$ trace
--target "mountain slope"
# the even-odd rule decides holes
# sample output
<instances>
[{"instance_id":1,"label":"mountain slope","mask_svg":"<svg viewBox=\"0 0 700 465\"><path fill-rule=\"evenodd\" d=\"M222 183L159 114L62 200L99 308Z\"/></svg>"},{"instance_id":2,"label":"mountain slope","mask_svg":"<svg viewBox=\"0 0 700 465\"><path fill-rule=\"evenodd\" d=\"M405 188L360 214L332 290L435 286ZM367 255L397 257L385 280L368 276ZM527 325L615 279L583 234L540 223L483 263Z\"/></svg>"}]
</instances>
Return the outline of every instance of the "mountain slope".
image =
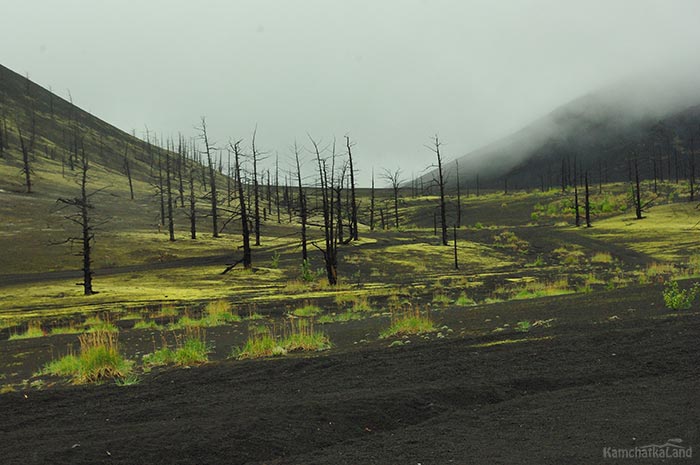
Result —
<instances>
[{"instance_id":1,"label":"mountain slope","mask_svg":"<svg viewBox=\"0 0 700 465\"><path fill-rule=\"evenodd\" d=\"M582 168L597 172L605 170L609 180L627 179L628 169L626 159L635 155L646 160L642 167L644 174L652 169L651 163L645 162L651 157L662 159L666 175L670 164L672 175L677 166L669 161L679 153L682 159L690 144L689 139L700 135L697 131L700 119L700 86L692 79L649 77L630 82L626 81L581 97L560 107L517 132L475 151L458 158L460 174L463 183L473 185L475 174L479 173L482 186L502 187L505 177L511 187L556 186L561 182L562 160L570 167L575 159ZM446 171L454 173L455 161L446 164ZM428 174L426 179L431 179L434 175Z\"/></svg>"}]
</instances>

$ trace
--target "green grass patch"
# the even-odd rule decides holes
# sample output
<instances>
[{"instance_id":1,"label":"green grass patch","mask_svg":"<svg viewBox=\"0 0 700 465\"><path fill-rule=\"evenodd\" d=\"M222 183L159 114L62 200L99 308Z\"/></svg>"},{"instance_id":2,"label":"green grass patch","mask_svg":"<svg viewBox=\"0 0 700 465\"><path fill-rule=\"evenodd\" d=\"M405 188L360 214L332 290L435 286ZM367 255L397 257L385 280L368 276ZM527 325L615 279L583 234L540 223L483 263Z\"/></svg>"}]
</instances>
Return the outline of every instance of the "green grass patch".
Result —
<instances>
[{"instance_id":1,"label":"green grass patch","mask_svg":"<svg viewBox=\"0 0 700 465\"><path fill-rule=\"evenodd\" d=\"M476 301L472 298L468 297L466 293L461 293L454 303L458 306L472 306L476 305Z\"/></svg>"},{"instance_id":2,"label":"green grass patch","mask_svg":"<svg viewBox=\"0 0 700 465\"><path fill-rule=\"evenodd\" d=\"M165 328L161 325L153 321L147 321L143 320L145 321L137 321L134 325L133 329L140 330L161 330Z\"/></svg>"},{"instance_id":3,"label":"green grass patch","mask_svg":"<svg viewBox=\"0 0 700 465\"><path fill-rule=\"evenodd\" d=\"M264 332L259 332L250 335L243 346L234 348L231 354L232 357L240 360L285 355L290 352L301 351L320 351L329 349L331 344L328 338L324 333L316 331L312 321L300 320L297 322L292 322L285 337L277 337L269 329Z\"/></svg>"},{"instance_id":4,"label":"green grass patch","mask_svg":"<svg viewBox=\"0 0 700 465\"><path fill-rule=\"evenodd\" d=\"M208 355L213 348L206 342L206 332L199 327L189 327L182 338L176 338L176 344L175 348L170 348L165 346L149 354L144 355L143 360L144 365L149 367L173 364L184 366L194 365L204 363L208 361Z\"/></svg>"},{"instance_id":5,"label":"green grass patch","mask_svg":"<svg viewBox=\"0 0 700 465\"><path fill-rule=\"evenodd\" d=\"M392 319L390 327L380 333L380 338L386 338L396 336L419 334L428 333L436 331L434 323L429 316L421 314L419 309L405 311L393 312Z\"/></svg>"},{"instance_id":6,"label":"green grass patch","mask_svg":"<svg viewBox=\"0 0 700 465\"><path fill-rule=\"evenodd\" d=\"M308 304L304 306L296 309L291 313L295 316L300 317L313 317L317 316L323 312L321 308L315 305Z\"/></svg>"},{"instance_id":7,"label":"green grass patch","mask_svg":"<svg viewBox=\"0 0 700 465\"><path fill-rule=\"evenodd\" d=\"M119 352L116 333L107 331L96 331L79 336L80 348L79 355L69 354L57 360L47 363L39 373L60 376L70 376L74 384L97 383L110 379L124 379L132 373L133 363L122 356Z\"/></svg>"},{"instance_id":8,"label":"green grass patch","mask_svg":"<svg viewBox=\"0 0 700 465\"><path fill-rule=\"evenodd\" d=\"M8 340L15 340L24 339L37 338L45 336L44 332L39 321L33 321L28 323L28 327L24 332L20 333L11 334Z\"/></svg>"},{"instance_id":9,"label":"green grass patch","mask_svg":"<svg viewBox=\"0 0 700 465\"><path fill-rule=\"evenodd\" d=\"M438 293L433 296L432 301L433 304L445 306L451 304L453 300L446 295L441 293Z\"/></svg>"},{"instance_id":10,"label":"green grass patch","mask_svg":"<svg viewBox=\"0 0 700 465\"><path fill-rule=\"evenodd\" d=\"M75 334L83 333L83 329L79 328L72 324L68 326L53 327L50 331L50 335L56 335Z\"/></svg>"}]
</instances>

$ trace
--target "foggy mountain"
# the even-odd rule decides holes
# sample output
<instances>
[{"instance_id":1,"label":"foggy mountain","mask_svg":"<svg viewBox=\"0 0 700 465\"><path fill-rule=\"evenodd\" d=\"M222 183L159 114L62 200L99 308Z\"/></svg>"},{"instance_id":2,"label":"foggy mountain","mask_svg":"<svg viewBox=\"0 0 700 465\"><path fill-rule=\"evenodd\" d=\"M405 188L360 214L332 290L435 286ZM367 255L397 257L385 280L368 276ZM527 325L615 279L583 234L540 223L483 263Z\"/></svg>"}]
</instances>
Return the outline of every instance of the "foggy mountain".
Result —
<instances>
[{"instance_id":1,"label":"foggy mountain","mask_svg":"<svg viewBox=\"0 0 700 465\"><path fill-rule=\"evenodd\" d=\"M605 169L609 181L627 179L627 158L634 156L646 161L651 157L662 158L667 166L674 151L682 153L693 135L699 138L700 112L700 80L684 77L666 77L658 75L651 75L641 78L626 80L581 97L565 104L513 134L458 158L461 185L474 186L477 172L483 187L503 188L506 178L511 188L553 186L561 184L562 159L572 164L575 157L579 167L591 170L596 176ZM455 185L455 161L451 160L444 168L449 175L448 184ZM429 173L422 179L428 181L434 178L434 173Z\"/></svg>"}]
</instances>

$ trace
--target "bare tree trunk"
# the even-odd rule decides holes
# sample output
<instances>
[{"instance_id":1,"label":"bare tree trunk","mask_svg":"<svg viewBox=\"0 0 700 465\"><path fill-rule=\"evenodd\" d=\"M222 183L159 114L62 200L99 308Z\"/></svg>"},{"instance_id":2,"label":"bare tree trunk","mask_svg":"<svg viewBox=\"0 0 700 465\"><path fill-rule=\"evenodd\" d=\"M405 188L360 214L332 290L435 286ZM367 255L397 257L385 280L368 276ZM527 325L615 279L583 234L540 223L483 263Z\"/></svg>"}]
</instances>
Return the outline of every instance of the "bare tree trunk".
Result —
<instances>
[{"instance_id":1,"label":"bare tree trunk","mask_svg":"<svg viewBox=\"0 0 700 465\"><path fill-rule=\"evenodd\" d=\"M589 228L591 227L590 203L589 190L589 185L588 170L585 173L585 209L586 227Z\"/></svg>"},{"instance_id":2,"label":"bare tree trunk","mask_svg":"<svg viewBox=\"0 0 700 465\"><path fill-rule=\"evenodd\" d=\"M457 237L457 225L453 225L453 233L454 253L454 262L455 270L459 270L458 256Z\"/></svg>"},{"instance_id":3,"label":"bare tree trunk","mask_svg":"<svg viewBox=\"0 0 700 465\"><path fill-rule=\"evenodd\" d=\"M578 228L580 225L580 210L579 206L578 187L578 180L574 178L574 191L575 219L575 224Z\"/></svg>"},{"instance_id":4,"label":"bare tree trunk","mask_svg":"<svg viewBox=\"0 0 700 465\"><path fill-rule=\"evenodd\" d=\"M638 162L636 157L634 161L635 183L636 188L635 191L635 207L636 219L643 219L642 212L641 195L640 190L640 186L638 166Z\"/></svg>"},{"instance_id":5,"label":"bare tree trunk","mask_svg":"<svg viewBox=\"0 0 700 465\"><path fill-rule=\"evenodd\" d=\"M162 172L162 157L160 147L158 150L158 190L160 205L160 224L159 228L165 225L165 201L164 186Z\"/></svg>"},{"instance_id":6,"label":"bare tree trunk","mask_svg":"<svg viewBox=\"0 0 700 465\"><path fill-rule=\"evenodd\" d=\"M192 161L190 167L188 171L189 175L188 177L189 185L189 209L190 229L191 239L196 239L196 199L194 186L195 168L194 161Z\"/></svg>"},{"instance_id":7,"label":"bare tree trunk","mask_svg":"<svg viewBox=\"0 0 700 465\"><path fill-rule=\"evenodd\" d=\"M307 215L305 194L303 190L301 171L300 167L299 150L295 140L294 148L297 171L298 192L301 227L301 237L302 259L305 263L308 259L307 242Z\"/></svg>"},{"instance_id":8,"label":"bare tree trunk","mask_svg":"<svg viewBox=\"0 0 700 465\"><path fill-rule=\"evenodd\" d=\"M128 157L128 141L125 145L124 160L124 167L125 173L128 179L129 186L130 192L130 199L134 201L134 195L133 184Z\"/></svg>"},{"instance_id":9,"label":"bare tree trunk","mask_svg":"<svg viewBox=\"0 0 700 465\"><path fill-rule=\"evenodd\" d=\"M25 177L25 184L27 193L32 193L31 169L30 164L28 151L21 129L18 124L17 126L23 160L23 167L22 172Z\"/></svg>"},{"instance_id":10,"label":"bare tree trunk","mask_svg":"<svg viewBox=\"0 0 700 465\"><path fill-rule=\"evenodd\" d=\"M243 256L242 261L245 269L250 269L252 266L252 255L250 243L250 235L248 214L246 205L246 201L240 169L240 142L236 142L232 147L235 159L235 168L236 184L238 188L239 205L241 218L242 235L243 243Z\"/></svg>"},{"instance_id":11,"label":"bare tree trunk","mask_svg":"<svg viewBox=\"0 0 700 465\"><path fill-rule=\"evenodd\" d=\"M218 205L216 183L216 176L214 164L211 153L212 147L209 143L206 127L206 122L203 116L201 120L202 125L200 129L205 145L205 151L207 156L207 160L209 173L209 178L211 202L212 230L214 239L219 237L218 220Z\"/></svg>"},{"instance_id":12,"label":"bare tree trunk","mask_svg":"<svg viewBox=\"0 0 700 465\"><path fill-rule=\"evenodd\" d=\"M275 199L277 219L277 224L281 224L280 204L279 185L279 159L278 154L276 154L275 167L276 171L275 182Z\"/></svg>"},{"instance_id":13,"label":"bare tree trunk","mask_svg":"<svg viewBox=\"0 0 700 465\"><path fill-rule=\"evenodd\" d=\"M445 197L445 181L442 168L442 158L440 152L440 148L441 144L437 135L434 138L433 147L430 148L436 155L437 159L438 177L437 181L440 194L440 213L442 237L442 243L445 247L448 245L446 212Z\"/></svg>"},{"instance_id":14,"label":"bare tree trunk","mask_svg":"<svg viewBox=\"0 0 700 465\"><path fill-rule=\"evenodd\" d=\"M690 142L689 165L690 172L689 175L690 201L694 201L695 191L695 165L694 142L694 138L691 138Z\"/></svg>"},{"instance_id":15,"label":"bare tree trunk","mask_svg":"<svg viewBox=\"0 0 700 465\"><path fill-rule=\"evenodd\" d=\"M320 247L316 246L323 254L329 285L337 285L337 241L334 230L335 225L334 218L334 209L332 203L332 198L334 185L335 157L335 142L333 145L331 175L329 179L326 160L322 159L319 147L317 142L310 138L313 145L316 156L318 166L320 181L320 191L322 198L322 205L324 221L325 249L321 249Z\"/></svg>"},{"instance_id":16,"label":"bare tree trunk","mask_svg":"<svg viewBox=\"0 0 700 465\"><path fill-rule=\"evenodd\" d=\"M460 183L459 166L458 161L455 161L456 168L457 196L457 221L456 226L461 228L461 194Z\"/></svg>"},{"instance_id":17,"label":"bare tree trunk","mask_svg":"<svg viewBox=\"0 0 700 465\"><path fill-rule=\"evenodd\" d=\"M180 207L183 208L185 207L184 193L183 172L183 165L185 162L184 152L185 150L184 146L182 142L182 137L179 133L178 146L178 152L177 167L178 185L178 189L180 201Z\"/></svg>"},{"instance_id":18,"label":"bare tree trunk","mask_svg":"<svg viewBox=\"0 0 700 465\"><path fill-rule=\"evenodd\" d=\"M257 173L258 152L255 144L256 140L257 126L253 132L252 141L252 148L253 170L253 179L254 215L255 245L260 247L260 227L261 223L260 220L259 197L259 187Z\"/></svg>"},{"instance_id":19,"label":"bare tree trunk","mask_svg":"<svg viewBox=\"0 0 700 465\"><path fill-rule=\"evenodd\" d=\"M346 136L346 145L348 153L350 174L351 209L351 230L352 240L356 241L359 239L358 226L358 213L355 188L354 169L353 160L351 150L352 145L348 136Z\"/></svg>"},{"instance_id":20,"label":"bare tree trunk","mask_svg":"<svg viewBox=\"0 0 700 465\"><path fill-rule=\"evenodd\" d=\"M166 150L166 181L167 203L167 214L168 224L169 238L170 242L175 241L174 229L173 210L172 188L171 183L171 167L170 152Z\"/></svg>"},{"instance_id":21,"label":"bare tree trunk","mask_svg":"<svg viewBox=\"0 0 700 465\"><path fill-rule=\"evenodd\" d=\"M370 230L374 232L375 208L375 188L374 167L372 170L371 191L370 206Z\"/></svg>"},{"instance_id":22,"label":"bare tree trunk","mask_svg":"<svg viewBox=\"0 0 700 465\"><path fill-rule=\"evenodd\" d=\"M91 243L94 238L88 210L91 206L87 193L86 188L87 183L88 161L83 149L82 171L81 180L81 201L80 203L81 209L82 243L83 249L83 281L84 295L91 295L95 293L92 285L91 254Z\"/></svg>"}]
</instances>

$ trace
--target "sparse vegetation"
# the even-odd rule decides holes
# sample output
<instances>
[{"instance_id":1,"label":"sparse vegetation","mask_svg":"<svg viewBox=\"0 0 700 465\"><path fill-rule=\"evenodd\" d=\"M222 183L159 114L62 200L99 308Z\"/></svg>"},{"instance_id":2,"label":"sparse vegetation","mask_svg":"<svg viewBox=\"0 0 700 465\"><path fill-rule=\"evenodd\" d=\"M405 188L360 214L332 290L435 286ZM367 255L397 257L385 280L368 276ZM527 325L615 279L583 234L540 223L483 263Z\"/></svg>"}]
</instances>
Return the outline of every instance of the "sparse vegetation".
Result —
<instances>
[{"instance_id":1,"label":"sparse vegetation","mask_svg":"<svg viewBox=\"0 0 700 465\"><path fill-rule=\"evenodd\" d=\"M131 374L133 363L122 356L119 352L116 333L109 331L93 331L79 336L80 351L78 355L69 354L59 359L46 364L40 374L60 376L70 376L75 384L98 383L110 379L125 379Z\"/></svg>"},{"instance_id":2,"label":"sparse vegetation","mask_svg":"<svg viewBox=\"0 0 700 465\"><path fill-rule=\"evenodd\" d=\"M429 315L422 314L418 308L393 312L389 328L381 332L380 337L385 338L396 336L400 336L418 334L429 333L437 330L432 319Z\"/></svg>"},{"instance_id":3,"label":"sparse vegetation","mask_svg":"<svg viewBox=\"0 0 700 465\"><path fill-rule=\"evenodd\" d=\"M250 335L243 346L234 348L231 353L232 357L240 360L246 359L285 355L290 352L299 351L320 351L329 349L331 344L327 336L320 332L316 331L312 322L304 319L297 322L291 322L287 329L287 334L283 337L278 337L270 330L254 333Z\"/></svg>"},{"instance_id":4,"label":"sparse vegetation","mask_svg":"<svg viewBox=\"0 0 700 465\"><path fill-rule=\"evenodd\" d=\"M184 334L176 337L175 348L169 348L164 338L163 347L150 354L144 355L143 360L144 365L151 367L172 364L183 366L189 366L204 363L208 361L208 355L212 349L211 345L206 342L206 333L201 327L187 327Z\"/></svg>"},{"instance_id":5,"label":"sparse vegetation","mask_svg":"<svg viewBox=\"0 0 700 465\"><path fill-rule=\"evenodd\" d=\"M20 333L10 334L9 340L27 339L32 338L36 338L44 336L45 334L39 321L29 321L26 331Z\"/></svg>"},{"instance_id":6,"label":"sparse vegetation","mask_svg":"<svg viewBox=\"0 0 700 465\"><path fill-rule=\"evenodd\" d=\"M674 280L666 283L663 292L664 301L667 308L674 310L686 310L691 308L698 295L700 295L700 283L694 283L692 287L688 289L680 289L678 282Z\"/></svg>"}]
</instances>

